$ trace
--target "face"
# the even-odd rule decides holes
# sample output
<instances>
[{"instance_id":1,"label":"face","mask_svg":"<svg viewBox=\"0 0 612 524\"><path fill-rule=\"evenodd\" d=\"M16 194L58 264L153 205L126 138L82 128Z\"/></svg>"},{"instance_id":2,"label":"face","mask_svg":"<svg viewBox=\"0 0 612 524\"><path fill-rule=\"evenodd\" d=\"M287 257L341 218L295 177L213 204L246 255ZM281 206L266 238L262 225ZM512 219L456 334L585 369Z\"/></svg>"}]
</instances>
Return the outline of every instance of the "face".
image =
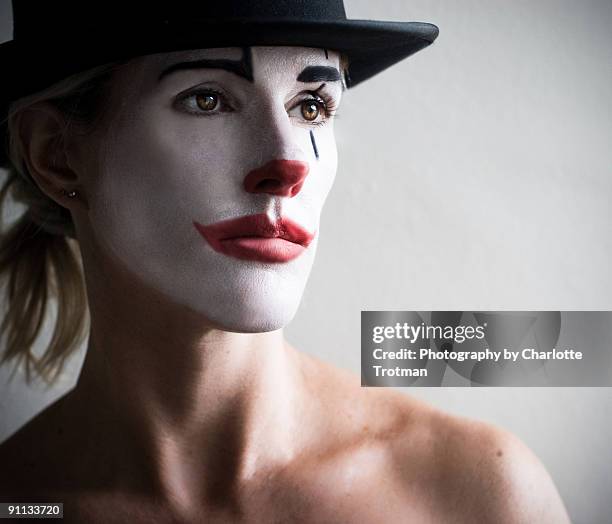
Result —
<instances>
[{"instance_id":1,"label":"face","mask_svg":"<svg viewBox=\"0 0 612 524\"><path fill-rule=\"evenodd\" d=\"M175 302L193 309L215 324L231 331L252 332L276 330L287 324L295 314L313 262L319 234L320 213L336 174L337 156L332 116L340 101L342 89L338 54L330 50L292 47L253 47L194 50L138 57L116 73L107 124L98 143L95 169L88 171L84 185L88 200L90 225L99 246L134 275Z\"/></svg>"}]
</instances>

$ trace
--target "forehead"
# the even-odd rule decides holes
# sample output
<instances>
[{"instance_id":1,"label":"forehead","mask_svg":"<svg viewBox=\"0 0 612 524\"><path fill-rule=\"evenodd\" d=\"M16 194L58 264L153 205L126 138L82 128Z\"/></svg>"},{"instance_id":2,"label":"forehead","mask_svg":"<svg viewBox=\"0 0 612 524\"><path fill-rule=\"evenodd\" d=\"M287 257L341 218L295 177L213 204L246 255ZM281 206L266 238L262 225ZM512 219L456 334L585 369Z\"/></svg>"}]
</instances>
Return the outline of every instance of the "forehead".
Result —
<instances>
[{"instance_id":1,"label":"forehead","mask_svg":"<svg viewBox=\"0 0 612 524\"><path fill-rule=\"evenodd\" d=\"M330 69L340 70L340 55L337 51L320 48L289 46L251 46L247 47L204 48L160 53L137 57L124 64L120 69L119 78L125 73L134 80L137 74L143 82L147 82L147 78L155 77L159 80L176 69L198 69L203 62L205 67L214 62L216 67L220 62L225 63L224 69L247 71L238 73L256 82L272 75L280 76L295 81L308 65L313 66L331 68L323 75L329 80L336 80L340 76ZM309 77L316 76L316 72L310 71ZM310 79L300 78L301 82Z\"/></svg>"},{"instance_id":2,"label":"forehead","mask_svg":"<svg viewBox=\"0 0 612 524\"><path fill-rule=\"evenodd\" d=\"M304 64L313 63L327 63L338 66L339 62L339 53L335 51L321 48L286 46L252 46L247 48L241 47L208 48L171 52L152 55L143 58L151 63L163 67L178 61L187 61L203 59L224 59L238 61L244 59L245 50L249 49L253 63L264 67L269 64L273 64L277 67L283 67L287 69L295 69Z\"/></svg>"}]
</instances>

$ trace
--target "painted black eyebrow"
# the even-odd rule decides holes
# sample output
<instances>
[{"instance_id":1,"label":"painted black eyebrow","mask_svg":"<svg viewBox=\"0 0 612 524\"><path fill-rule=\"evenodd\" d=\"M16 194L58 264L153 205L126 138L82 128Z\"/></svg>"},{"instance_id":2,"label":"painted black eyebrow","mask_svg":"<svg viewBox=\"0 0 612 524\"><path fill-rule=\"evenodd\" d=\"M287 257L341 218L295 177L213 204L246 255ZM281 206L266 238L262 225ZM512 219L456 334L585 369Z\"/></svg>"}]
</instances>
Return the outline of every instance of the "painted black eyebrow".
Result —
<instances>
[{"instance_id":1,"label":"painted black eyebrow","mask_svg":"<svg viewBox=\"0 0 612 524\"><path fill-rule=\"evenodd\" d=\"M158 77L159 82L165 77L179 70L189 70L205 68L222 69L235 74L251 82L254 81L251 58L251 49L247 47L243 49L243 56L241 60L217 59L199 59L199 60L176 63L163 70Z\"/></svg>"},{"instance_id":2,"label":"painted black eyebrow","mask_svg":"<svg viewBox=\"0 0 612 524\"><path fill-rule=\"evenodd\" d=\"M331 66L308 66L298 75L297 80L298 81L306 83L310 82L327 81L340 81L341 79L340 71L336 68Z\"/></svg>"}]
</instances>

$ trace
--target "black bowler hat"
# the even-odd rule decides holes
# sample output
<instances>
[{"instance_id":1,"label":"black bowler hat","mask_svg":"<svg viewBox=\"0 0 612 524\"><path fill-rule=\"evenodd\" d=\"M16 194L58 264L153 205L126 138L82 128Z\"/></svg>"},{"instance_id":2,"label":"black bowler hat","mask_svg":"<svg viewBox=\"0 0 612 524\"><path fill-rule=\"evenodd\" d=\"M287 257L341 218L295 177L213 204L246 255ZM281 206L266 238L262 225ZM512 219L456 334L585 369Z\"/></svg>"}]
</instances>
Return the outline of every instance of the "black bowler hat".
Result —
<instances>
[{"instance_id":1,"label":"black bowler hat","mask_svg":"<svg viewBox=\"0 0 612 524\"><path fill-rule=\"evenodd\" d=\"M343 0L182 0L148 2L128 0L107 0L103 2L76 0L44 1L32 0L13 0L13 40L0 44L0 61L4 77L0 84L0 166L6 166L6 118L10 102L43 89L73 74L106 63L142 55L199 48L267 45L316 47L345 53L349 60L347 87L353 87L432 43L438 35L438 27L429 23L346 19Z\"/></svg>"}]
</instances>

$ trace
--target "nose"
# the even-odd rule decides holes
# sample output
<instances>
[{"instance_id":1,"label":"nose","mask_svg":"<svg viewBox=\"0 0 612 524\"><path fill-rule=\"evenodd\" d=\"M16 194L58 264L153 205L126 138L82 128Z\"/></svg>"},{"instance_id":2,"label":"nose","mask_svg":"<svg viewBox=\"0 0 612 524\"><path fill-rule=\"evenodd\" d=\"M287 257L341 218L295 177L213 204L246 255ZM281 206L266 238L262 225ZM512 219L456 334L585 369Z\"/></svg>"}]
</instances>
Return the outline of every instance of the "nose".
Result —
<instances>
[{"instance_id":1,"label":"nose","mask_svg":"<svg viewBox=\"0 0 612 524\"><path fill-rule=\"evenodd\" d=\"M296 160L278 159L274 159L263 165L250 171L244 178L244 186L245 190L251 193L266 193L279 196L292 197L299 193L309 171L309 166L307 162Z\"/></svg>"}]
</instances>

